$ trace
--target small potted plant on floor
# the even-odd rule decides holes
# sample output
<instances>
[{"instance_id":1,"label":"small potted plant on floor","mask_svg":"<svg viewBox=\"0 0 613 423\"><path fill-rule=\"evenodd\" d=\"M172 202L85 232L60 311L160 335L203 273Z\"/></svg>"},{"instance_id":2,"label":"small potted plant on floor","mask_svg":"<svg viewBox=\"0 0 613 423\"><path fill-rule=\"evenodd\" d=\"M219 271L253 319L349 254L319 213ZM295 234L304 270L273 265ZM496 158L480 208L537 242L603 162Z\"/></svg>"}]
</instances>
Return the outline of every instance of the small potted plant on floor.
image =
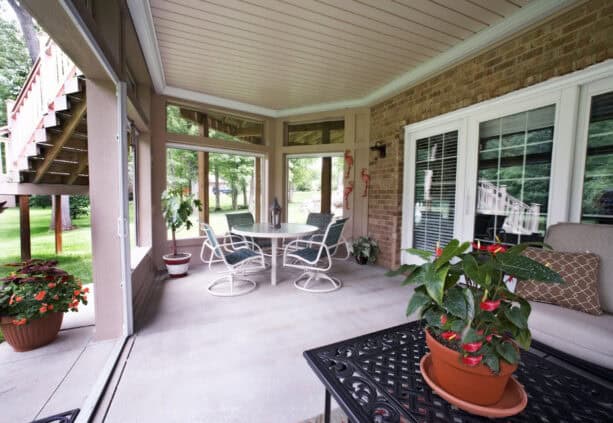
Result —
<instances>
[{"instance_id":1,"label":"small potted plant on floor","mask_svg":"<svg viewBox=\"0 0 613 423\"><path fill-rule=\"evenodd\" d=\"M202 211L202 203L192 195L185 195L181 189L171 189L163 192L162 197L162 211L167 227L171 230L172 238L172 253L162 256L168 272L171 277L182 277L187 275L191 254L177 251L176 235L176 231L184 227L188 230L192 227L191 216L195 209Z\"/></svg>"},{"instance_id":2,"label":"small potted plant on floor","mask_svg":"<svg viewBox=\"0 0 613 423\"><path fill-rule=\"evenodd\" d=\"M57 261L30 260L22 263L7 265L16 267L15 271L8 276L0 280L0 326L6 341L18 352L31 350L47 344L56 338L61 326L64 313L70 311L77 311L80 303L87 304L87 295L89 288L83 288L80 281L65 271L56 267Z\"/></svg>"},{"instance_id":3,"label":"small potted plant on floor","mask_svg":"<svg viewBox=\"0 0 613 423\"><path fill-rule=\"evenodd\" d=\"M463 401L484 406L495 404L501 399L510 376L516 370L520 357L519 348L528 349L531 342L531 334L527 324L531 309L528 301L510 291L506 284L513 278L520 280L535 280L554 283L564 282L560 276L549 268L520 254L528 245L518 245L508 249L500 244L485 246L475 242L469 252L471 244L453 240L443 249L437 247L436 254L414 248L406 251L423 259L423 264L405 264L389 275L407 274L404 284L416 286L407 308L407 316L417 311L427 325L425 329L426 341L431 353L431 374L441 389Z\"/></svg>"},{"instance_id":4,"label":"small potted plant on floor","mask_svg":"<svg viewBox=\"0 0 613 423\"><path fill-rule=\"evenodd\" d=\"M352 244L351 253L359 264L364 265L368 263L374 263L377 259L379 253L379 249L378 245L376 241L370 237L362 236L354 240Z\"/></svg>"}]
</instances>

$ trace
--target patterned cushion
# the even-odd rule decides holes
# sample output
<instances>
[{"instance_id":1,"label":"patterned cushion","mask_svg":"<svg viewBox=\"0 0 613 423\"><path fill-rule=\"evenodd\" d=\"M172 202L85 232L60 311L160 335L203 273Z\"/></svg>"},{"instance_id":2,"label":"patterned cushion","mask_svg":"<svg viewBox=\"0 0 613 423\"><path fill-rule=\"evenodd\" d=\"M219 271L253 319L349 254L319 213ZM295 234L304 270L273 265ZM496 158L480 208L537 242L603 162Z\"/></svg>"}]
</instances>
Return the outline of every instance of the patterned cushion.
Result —
<instances>
[{"instance_id":1,"label":"patterned cushion","mask_svg":"<svg viewBox=\"0 0 613 423\"><path fill-rule=\"evenodd\" d=\"M549 266L553 270L559 273L564 280L565 284L548 283L533 281L519 281L516 290L517 294L529 300L553 304L591 314L598 315L602 314L598 291L598 275L600 259L598 255L590 253L571 253L531 248L527 248L523 254L536 261Z\"/></svg>"}]
</instances>

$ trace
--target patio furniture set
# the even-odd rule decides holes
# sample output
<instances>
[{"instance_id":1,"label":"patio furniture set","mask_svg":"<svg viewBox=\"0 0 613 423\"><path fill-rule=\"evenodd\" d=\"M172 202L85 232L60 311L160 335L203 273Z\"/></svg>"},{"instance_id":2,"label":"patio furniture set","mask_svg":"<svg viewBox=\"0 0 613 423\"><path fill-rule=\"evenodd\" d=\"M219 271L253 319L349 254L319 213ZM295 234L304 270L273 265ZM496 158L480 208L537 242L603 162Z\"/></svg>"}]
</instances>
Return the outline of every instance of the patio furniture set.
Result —
<instances>
[{"instance_id":1,"label":"patio furniture set","mask_svg":"<svg viewBox=\"0 0 613 423\"><path fill-rule=\"evenodd\" d=\"M270 279L273 286L278 283L278 256L282 255L283 267L299 269L303 271L293 282L295 287L306 292L331 292L341 288L341 281L326 274L332 267L333 261L341 247L345 248L346 256L338 258L346 259L349 255L349 248L342 234L347 218L334 218L333 214L321 213L309 213L306 224L296 223L281 223L279 227L266 223L256 223L251 212L226 214L229 230L220 244L213 228L204 222L202 226L205 237L201 250L200 259L211 268L214 263L223 263L225 274L211 283L206 290L211 294L218 296L233 296L247 294L257 287L257 283L252 279L248 278L249 274L260 272L270 267Z\"/></svg>"}]
</instances>

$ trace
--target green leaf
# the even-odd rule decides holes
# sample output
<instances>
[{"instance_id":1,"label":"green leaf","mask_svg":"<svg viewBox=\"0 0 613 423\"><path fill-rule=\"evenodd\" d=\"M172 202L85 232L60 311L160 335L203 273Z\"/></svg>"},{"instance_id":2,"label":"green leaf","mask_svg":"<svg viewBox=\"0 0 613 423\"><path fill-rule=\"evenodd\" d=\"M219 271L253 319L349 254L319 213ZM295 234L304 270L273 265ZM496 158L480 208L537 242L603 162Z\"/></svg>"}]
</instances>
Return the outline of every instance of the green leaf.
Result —
<instances>
[{"instance_id":1,"label":"green leaf","mask_svg":"<svg viewBox=\"0 0 613 423\"><path fill-rule=\"evenodd\" d=\"M432 256L433 255L431 252L419 249L413 248L409 248L405 250L405 251L410 254L415 255L425 260L429 260Z\"/></svg>"},{"instance_id":2,"label":"green leaf","mask_svg":"<svg viewBox=\"0 0 613 423\"><path fill-rule=\"evenodd\" d=\"M466 319L467 313L467 308L466 301L464 296L463 289L459 287L455 287L448 290L443 303L444 308L451 314L461 319Z\"/></svg>"},{"instance_id":3,"label":"green leaf","mask_svg":"<svg viewBox=\"0 0 613 423\"><path fill-rule=\"evenodd\" d=\"M406 314L408 317L428 303L432 302L432 300L427 294L417 291L415 291L412 296L407 307Z\"/></svg>"},{"instance_id":4,"label":"green leaf","mask_svg":"<svg viewBox=\"0 0 613 423\"><path fill-rule=\"evenodd\" d=\"M410 265L406 264L402 264L399 268L395 270L391 270L385 273L385 275L391 277L412 272L418 266L414 264Z\"/></svg>"},{"instance_id":5,"label":"green leaf","mask_svg":"<svg viewBox=\"0 0 613 423\"><path fill-rule=\"evenodd\" d=\"M448 266L446 266L441 269L436 271L432 263L427 263L422 266L422 269L425 269L423 276L424 284L429 295L437 304L441 305L443 300L445 280L448 270Z\"/></svg>"},{"instance_id":6,"label":"green leaf","mask_svg":"<svg viewBox=\"0 0 613 423\"><path fill-rule=\"evenodd\" d=\"M494 265L497 269L514 276L521 280L529 280L531 279L544 282L564 283L564 281L559 274L545 266L525 256L506 253L500 253L495 256Z\"/></svg>"},{"instance_id":7,"label":"green leaf","mask_svg":"<svg viewBox=\"0 0 613 423\"><path fill-rule=\"evenodd\" d=\"M463 268L464 272L468 278L479 284L482 283L481 279L481 275L479 271L479 267L477 262L473 255L466 255L463 259Z\"/></svg>"},{"instance_id":8,"label":"green leaf","mask_svg":"<svg viewBox=\"0 0 613 423\"><path fill-rule=\"evenodd\" d=\"M456 239L452 239L444 248L441 254L435 261L435 266L437 269L449 261L455 254L456 249L460 242Z\"/></svg>"},{"instance_id":9,"label":"green leaf","mask_svg":"<svg viewBox=\"0 0 613 423\"><path fill-rule=\"evenodd\" d=\"M461 320L454 320L451 324L450 326L450 330L455 332L460 333L463 331L466 326L466 325L465 321Z\"/></svg>"},{"instance_id":10,"label":"green leaf","mask_svg":"<svg viewBox=\"0 0 613 423\"><path fill-rule=\"evenodd\" d=\"M521 312L519 307L512 307L505 310L504 313L508 320L519 329L527 329L527 320L523 313Z\"/></svg>"},{"instance_id":11,"label":"green leaf","mask_svg":"<svg viewBox=\"0 0 613 423\"><path fill-rule=\"evenodd\" d=\"M481 338L473 328L467 327L462 335L462 343L470 343L479 341Z\"/></svg>"},{"instance_id":12,"label":"green leaf","mask_svg":"<svg viewBox=\"0 0 613 423\"><path fill-rule=\"evenodd\" d=\"M527 329L522 329L522 331L521 329L516 337L515 337L520 346L525 350L529 350L531 343L531 332Z\"/></svg>"},{"instance_id":13,"label":"green leaf","mask_svg":"<svg viewBox=\"0 0 613 423\"><path fill-rule=\"evenodd\" d=\"M511 364L516 364L519 358L519 353L511 343L507 342L503 342L496 345L496 350L504 360Z\"/></svg>"},{"instance_id":14,"label":"green leaf","mask_svg":"<svg viewBox=\"0 0 613 423\"><path fill-rule=\"evenodd\" d=\"M429 308L423 315L423 317L426 321L428 325L436 328L440 328L442 325L440 320L443 313L439 310L441 309Z\"/></svg>"},{"instance_id":15,"label":"green leaf","mask_svg":"<svg viewBox=\"0 0 613 423\"><path fill-rule=\"evenodd\" d=\"M403 286L415 283L419 285L423 285L425 282L424 278L423 280L424 271L422 267L417 266L405 279L401 284Z\"/></svg>"},{"instance_id":16,"label":"green leaf","mask_svg":"<svg viewBox=\"0 0 613 423\"><path fill-rule=\"evenodd\" d=\"M498 356L492 353L491 353L484 355L483 362L487 367L489 367L492 372L497 374L500 370L500 364Z\"/></svg>"},{"instance_id":17,"label":"green leaf","mask_svg":"<svg viewBox=\"0 0 613 423\"><path fill-rule=\"evenodd\" d=\"M473 320L475 315L475 302L472 290L465 288L466 289L462 289L462 290L467 308L466 318L469 322Z\"/></svg>"}]
</instances>

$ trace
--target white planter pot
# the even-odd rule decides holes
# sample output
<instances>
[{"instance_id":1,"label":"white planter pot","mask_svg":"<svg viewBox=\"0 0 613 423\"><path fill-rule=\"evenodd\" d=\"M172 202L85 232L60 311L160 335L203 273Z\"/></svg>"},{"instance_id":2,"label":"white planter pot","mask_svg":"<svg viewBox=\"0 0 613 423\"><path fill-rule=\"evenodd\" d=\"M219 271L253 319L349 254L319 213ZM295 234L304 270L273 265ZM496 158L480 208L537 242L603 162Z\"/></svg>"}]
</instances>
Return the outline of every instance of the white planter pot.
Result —
<instances>
[{"instance_id":1,"label":"white planter pot","mask_svg":"<svg viewBox=\"0 0 613 423\"><path fill-rule=\"evenodd\" d=\"M183 277L187 275L189 267L189 263L192 255L189 253L178 253L176 257L171 254L163 255L163 259L166 265L169 276L176 278Z\"/></svg>"}]
</instances>

